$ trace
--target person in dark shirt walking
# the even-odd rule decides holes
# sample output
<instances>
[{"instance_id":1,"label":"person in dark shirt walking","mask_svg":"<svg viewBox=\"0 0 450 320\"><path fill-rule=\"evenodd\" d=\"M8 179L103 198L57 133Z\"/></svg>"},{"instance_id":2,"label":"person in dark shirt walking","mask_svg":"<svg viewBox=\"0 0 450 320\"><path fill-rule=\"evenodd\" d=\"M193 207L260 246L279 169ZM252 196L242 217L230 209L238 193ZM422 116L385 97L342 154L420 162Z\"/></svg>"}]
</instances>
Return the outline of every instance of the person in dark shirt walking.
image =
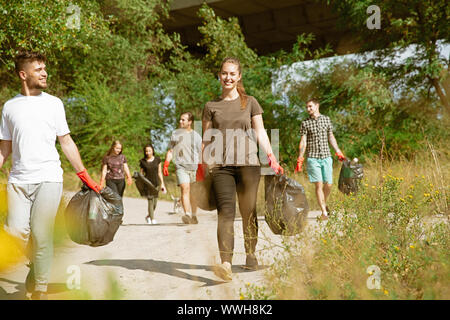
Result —
<instances>
[{"instance_id":1,"label":"person in dark shirt walking","mask_svg":"<svg viewBox=\"0 0 450 320\"><path fill-rule=\"evenodd\" d=\"M126 174L127 184L130 185L132 184L132 179L125 155L122 153L123 147L119 140L115 140L112 144L106 155L104 157L102 161L102 168L100 184L102 186L106 179L106 185L112 189L116 192L122 197L125 189L125 176Z\"/></svg>"},{"instance_id":2,"label":"person in dark shirt walking","mask_svg":"<svg viewBox=\"0 0 450 320\"><path fill-rule=\"evenodd\" d=\"M161 166L161 161L160 157L154 155L154 148L151 144L147 144L144 148L144 158L141 159L139 163L141 173L155 186L157 190L160 190L164 193L166 193L166 188L164 183L162 171ZM155 218L155 212L157 204L158 194L147 194L148 204L148 214L145 219L148 224L157 224L157 220Z\"/></svg>"}]
</instances>

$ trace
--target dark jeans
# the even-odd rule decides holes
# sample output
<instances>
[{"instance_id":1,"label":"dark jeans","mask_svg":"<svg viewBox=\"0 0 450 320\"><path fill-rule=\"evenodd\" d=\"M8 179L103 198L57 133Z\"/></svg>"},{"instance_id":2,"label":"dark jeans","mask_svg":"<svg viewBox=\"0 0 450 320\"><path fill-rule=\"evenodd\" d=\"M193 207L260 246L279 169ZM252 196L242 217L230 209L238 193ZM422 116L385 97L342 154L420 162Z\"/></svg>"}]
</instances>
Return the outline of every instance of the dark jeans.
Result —
<instances>
[{"instance_id":1,"label":"dark jeans","mask_svg":"<svg viewBox=\"0 0 450 320\"><path fill-rule=\"evenodd\" d=\"M212 170L213 185L218 213L218 227L217 231L219 251L222 262L227 262L231 263L233 255L234 245L234 222L236 211L236 192L238 197L239 208L242 218L244 237L244 244L247 255L254 254L256 247L258 230L256 206L257 194L261 173L261 168L258 166L244 166L240 167L230 166L224 167L217 167Z\"/></svg>"},{"instance_id":2,"label":"dark jeans","mask_svg":"<svg viewBox=\"0 0 450 320\"><path fill-rule=\"evenodd\" d=\"M125 179L106 179L106 185L116 192L122 197L123 197L123 195L125 187Z\"/></svg>"}]
</instances>

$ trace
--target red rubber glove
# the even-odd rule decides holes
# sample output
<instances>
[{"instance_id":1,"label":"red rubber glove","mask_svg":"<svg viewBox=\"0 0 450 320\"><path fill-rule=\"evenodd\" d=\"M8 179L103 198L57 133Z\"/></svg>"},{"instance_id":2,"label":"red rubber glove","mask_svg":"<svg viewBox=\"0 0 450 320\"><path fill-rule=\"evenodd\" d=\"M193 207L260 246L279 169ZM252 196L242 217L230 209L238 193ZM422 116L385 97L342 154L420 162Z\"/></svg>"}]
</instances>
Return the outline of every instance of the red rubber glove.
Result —
<instances>
[{"instance_id":1,"label":"red rubber glove","mask_svg":"<svg viewBox=\"0 0 450 320\"><path fill-rule=\"evenodd\" d=\"M302 170L302 165L304 161L304 157L298 157L297 162L297 164L294 172L297 173L297 172L301 172Z\"/></svg>"},{"instance_id":2,"label":"red rubber glove","mask_svg":"<svg viewBox=\"0 0 450 320\"><path fill-rule=\"evenodd\" d=\"M89 175L86 169L85 169L82 171L77 173L77 176L91 189L100 194L101 186L96 183Z\"/></svg>"},{"instance_id":3,"label":"red rubber glove","mask_svg":"<svg viewBox=\"0 0 450 320\"><path fill-rule=\"evenodd\" d=\"M269 164L272 169L273 169L276 174L284 174L284 169L280 166L275 157L272 153L271 153L267 155L268 157Z\"/></svg>"},{"instance_id":4,"label":"red rubber glove","mask_svg":"<svg viewBox=\"0 0 450 320\"><path fill-rule=\"evenodd\" d=\"M163 175L165 176L169 176L169 172L168 169L170 162L166 160L164 163L163 170Z\"/></svg>"},{"instance_id":5,"label":"red rubber glove","mask_svg":"<svg viewBox=\"0 0 450 320\"><path fill-rule=\"evenodd\" d=\"M200 181L200 182L204 180L205 176L206 169L206 165L199 163L198 166L196 174L196 181Z\"/></svg>"},{"instance_id":6,"label":"red rubber glove","mask_svg":"<svg viewBox=\"0 0 450 320\"><path fill-rule=\"evenodd\" d=\"M340 151L338 152L335 153L335 154L338 158L339 161L342 161L346 159L342 152Z\"/></svg>"}]
</instances>

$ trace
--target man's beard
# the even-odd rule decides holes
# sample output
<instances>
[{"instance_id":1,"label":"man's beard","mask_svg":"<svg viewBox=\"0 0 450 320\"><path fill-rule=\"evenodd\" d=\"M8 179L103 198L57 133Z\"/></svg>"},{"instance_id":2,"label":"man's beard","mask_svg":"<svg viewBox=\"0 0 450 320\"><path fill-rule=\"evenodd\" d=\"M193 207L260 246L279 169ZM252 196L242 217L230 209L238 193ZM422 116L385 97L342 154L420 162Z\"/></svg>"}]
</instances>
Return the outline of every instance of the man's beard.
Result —
<instances>
[{"instance_id":1,"label":"man's beard","mask_svg":"<svg viewBox=\"0 0 450 320\"><path fill-rule=\"evenodd\" d=\"M41 90L46 89L48 85L46 84L48 83L42 84L40 82L36 81L37 82L32 82L28 84L28 88L32 90L35 89Z\"/></svg>"}]
</instances>

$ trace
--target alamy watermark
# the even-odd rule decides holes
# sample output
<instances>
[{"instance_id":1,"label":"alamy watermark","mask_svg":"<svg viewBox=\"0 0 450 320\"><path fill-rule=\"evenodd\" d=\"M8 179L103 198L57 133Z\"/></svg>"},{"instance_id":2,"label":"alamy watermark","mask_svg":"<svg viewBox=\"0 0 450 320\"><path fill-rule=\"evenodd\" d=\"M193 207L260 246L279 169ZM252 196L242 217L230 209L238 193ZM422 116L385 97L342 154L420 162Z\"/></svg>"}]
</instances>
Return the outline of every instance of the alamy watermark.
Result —
<instances>
[{"instance_id":1,"label":"alamy watermark","mask_svg":"<svg viewBox=\"0 0 450 320\"><path fill-rule=\"evenodd\" d=\"M375 5L371 5L367 8L366 13L370 15L366 20L366 24L367 28L371 30L376 29L381 29L381 10L379 6Z\"/></svg>"},{"instance_id":2,"label":"alamy watermark","mask_svg":"<svg viewBox=\"0 0 450 320\"><path fill-rule=\"evenodd\" d=\"M368 279L366 281L367 288L371 290L376 289L381 289L381 269L376 265L372 265L368 267L366 271L369 275Z\"/></svg>"},{"instance_id":3,"label":"alamy watermark","mask_svg":"<svg viewBox=\"0 0 450 320\"><path fill-rule=\"evenodd\" d=\"M66 272L68 275L66 282L66 287L70 290L79 290L81 287L81 270L79 266L77 265L71 265L67 267Z\"/></svg>"},{"instance_id":4,"label":"alamy watermark","mask_svg":"<svg viewBox=\"0 0 450 320\"><path fill-rule=\"evenodd\" d=\"M66 14L67 12L68 16L66 23L66 27L69 29L73 29L80 30L81 26L81 9L78 5L70 4L66 9Z\"/></svg>"},{"instance_id":5,"label":"alamy watermark","mask_svg":"<svg viewBox=\"0 0 450 320\"><path fill-rule=\"evenodd\" d=\"M228 129L224 130L214 129L209 129L204 132L202 139L205 145L203 152L203 160L201 156L201 151L199 147L200 142L196 141L195 136L186 132L185 129L177 129L171 137L176 137L176 143L173 147L174 161L175 164L195 165L203 161L205 163L209 165L260 165L264 166L268 164L268 158L263 148L258 148L259 140L261 135L253 127L246 130L240 129ZM273 155L279 160L279 129L271 129L268 135ZM202 132L201 121L194 121L194 130L202 137ZM273 174L272 168L266 168L262 167L262 174ZM186 145L191 146L187 151Z\"/></svg>"}]
</instances>

